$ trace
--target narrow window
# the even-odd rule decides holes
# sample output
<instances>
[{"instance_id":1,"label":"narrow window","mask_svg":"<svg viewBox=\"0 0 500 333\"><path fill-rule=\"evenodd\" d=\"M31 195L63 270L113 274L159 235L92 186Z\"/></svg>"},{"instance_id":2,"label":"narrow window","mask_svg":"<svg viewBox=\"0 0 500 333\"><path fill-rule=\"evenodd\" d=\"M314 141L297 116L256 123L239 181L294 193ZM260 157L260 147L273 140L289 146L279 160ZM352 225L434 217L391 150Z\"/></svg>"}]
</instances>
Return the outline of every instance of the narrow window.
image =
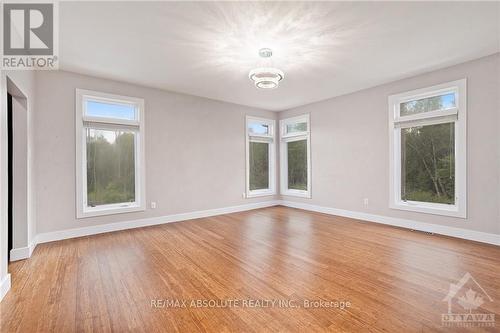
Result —
<instances>
[{"instance_id":1,"label":"narrow window","mask_svg":"<svg viewBox=\"0 0 500 333\"><path fill-rule=\"evenodd\" d=\"M310 147L310 134L309 115L280 120L281 127L280 136L280 146L281 158L280 162L281 168L280 172L281 176L281 194L293 196L307 197L311 197L311 193Z\"/></svg>"},{"instance_id":2,"label":"narrow window","mask_svg":"<svg viewBox=\"0 0 500 333\"><path fill-rule=\"evenodd\" d=\"M247 197L252 197L276 194L275 185L275 121L273 120L246 116L246 165L247 175L246 179Z\"/></svg>"},{"instance_id":3,"label":"narrow window","mask_svg":"<svg viewBox=\"0 0 500 333\"><path fill-rule=\"evenodd\" d=\"M144 155L143 100L135 98L114 95L91 91L76 89L76 107L77 195L77 214L78 218L144 210Z\"/></svg>"},{"instance_id":4,"label":"narrow window","mask_svg":"<svg viewBox=\"0 0 500 333\"><path fill-rule=\"evenodd\" d=\"M466 218L466 79L436 86L391 96L389 97L390 119L391 177L391 208L443 215L462 217Z\"/></svg>"}]
</instances>

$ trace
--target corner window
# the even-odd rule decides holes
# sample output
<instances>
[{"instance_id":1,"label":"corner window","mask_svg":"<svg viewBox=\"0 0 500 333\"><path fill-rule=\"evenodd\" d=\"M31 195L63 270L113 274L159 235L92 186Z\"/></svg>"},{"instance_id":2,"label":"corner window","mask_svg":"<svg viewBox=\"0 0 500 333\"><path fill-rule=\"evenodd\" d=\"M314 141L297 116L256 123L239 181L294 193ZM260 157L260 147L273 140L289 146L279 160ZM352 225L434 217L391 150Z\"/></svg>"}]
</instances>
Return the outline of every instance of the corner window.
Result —
<instances>
[{"instance_id":1,"label":"corner window","mask_svg":"<svg viewBox=\"0 0 500 333\"><path fill-rule=\"evenodd\" d=\"M304 197L310 198L311 192L310 143L310 131L309 114L297 117L280 120L280 153L281 157L280 161L281 171L280 169L281 181L281 194L284 195Z\"/></svg>"},{"instance_id":2,"label":"corner window","mask_svg":"<svg viewBox=\"0 0 500 333\"><path fill-rule=\"evenodd\" d=\"M466 79L395 95L389 97L390 119L390 146L391 154L390 177L391 183L390 208L442 215L461 217L466 218Z\"/></svg>"},{"instance_id":3,"label":"corner window","mask_svg":"<svg viewBox=\"0 0 500 333\"><path fill-rule=\"evenodd\" d=\"M276 121L268 119L258 118L247 116L246 121L246 193L247 197L252 197L270 195L276 194L275 185L275 133L274 129Z\"/></svg>"},{"instance_id":4,"label":"corner window","mask_svg":"<svg viewBox=\"0 0 500 333\"><path fill-rule=\"evenodd\" d=\"M140 99L78 89L76 89L76 138L77 212L78 218L144 210L145 206L144 179L144 139L143 116L144 102Z\"/></svg>"}]
</instances>

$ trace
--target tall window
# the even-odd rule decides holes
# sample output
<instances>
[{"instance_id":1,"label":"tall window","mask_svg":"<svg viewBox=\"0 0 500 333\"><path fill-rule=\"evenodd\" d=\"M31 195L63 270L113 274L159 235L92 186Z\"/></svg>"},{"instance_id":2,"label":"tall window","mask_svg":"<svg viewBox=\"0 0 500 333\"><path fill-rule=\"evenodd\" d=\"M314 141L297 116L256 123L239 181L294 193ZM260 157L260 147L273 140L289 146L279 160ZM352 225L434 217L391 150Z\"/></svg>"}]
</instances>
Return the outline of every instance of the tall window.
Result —
<instances>
[{"instance_id":1,"label":"tall window","mask_svg":"<svg viewBox=\"0 0 500 333\"><path fill-rule=\"evenodd\" d=\"M391 208L459 217L466 217L466 79L395 95L389 97L390 117L391 179Z\"/></svg>"},{"instance_id":2,"label":"tall window","mask_svg":"<svg viewBox=\"0 0 500 333\"><path fill-rule=\"evenodd\" d=\"M281 168L280 172L281 178L281 194L286 195L305 197L310 197L311 193L310 145L310 133L309 114L297 117L280 120L280 153L281 157L280 162Z\"/></svg>"},{"instance_id":3,"label":"tall window","mask_svg":"<svg viewBox=\"0 0 500 333\"><path fill-rule=\"evenodd\" d=\"M276 194L275 185L275 129L275 120L251 117L247 116L246 121L246 156L247 166L246 170L247 193L247 197L252 197Z\"/></svg>"},{"instance_id":4,"label":"tall window","mask_svg":"<svg viewBox=\"0 0 500 333\"><path fill-rule=\"evenodd\" d=\"M143 210L145 206L144 179L144 140L143 115L144 103L142 99L120 96L85 90L76 89L76 128L77 218Z\"/></svg>"}]
</instances>

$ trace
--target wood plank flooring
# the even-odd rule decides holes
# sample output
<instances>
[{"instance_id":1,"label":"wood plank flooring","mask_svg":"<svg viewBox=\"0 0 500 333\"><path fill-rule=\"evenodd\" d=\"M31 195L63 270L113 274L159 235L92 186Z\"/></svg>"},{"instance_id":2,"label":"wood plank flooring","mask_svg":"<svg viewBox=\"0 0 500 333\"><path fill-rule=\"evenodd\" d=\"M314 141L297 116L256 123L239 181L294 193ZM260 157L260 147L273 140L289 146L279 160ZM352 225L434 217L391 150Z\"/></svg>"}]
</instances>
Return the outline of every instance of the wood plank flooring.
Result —
<instances>
[{"instance_id":1,"label":"wood plank flooring","mask_svg":"<svg viewBox=\"0 0 500 333\"><path fill-rule=\"evenodd\" d=\"M0 332L325 332L425 332L498 331L500 324L500 247L412 231L279 206L251 211L60 241L38 245L31 259L10 264L9 269L12 275L12 289L0 304ZM494 301L483 298L484 303L471 313L490 313L496 315L497 327L447 328L442 326L441 315L447 312L447 303L443 302L451 283L456 283L466 272L470 273ZM305 301L325 301L317 308L305 307ZM351 306L340 309L341 302L349 302ZM181 301L188 302L184 308Z\"/></svg>"}]
</instances>

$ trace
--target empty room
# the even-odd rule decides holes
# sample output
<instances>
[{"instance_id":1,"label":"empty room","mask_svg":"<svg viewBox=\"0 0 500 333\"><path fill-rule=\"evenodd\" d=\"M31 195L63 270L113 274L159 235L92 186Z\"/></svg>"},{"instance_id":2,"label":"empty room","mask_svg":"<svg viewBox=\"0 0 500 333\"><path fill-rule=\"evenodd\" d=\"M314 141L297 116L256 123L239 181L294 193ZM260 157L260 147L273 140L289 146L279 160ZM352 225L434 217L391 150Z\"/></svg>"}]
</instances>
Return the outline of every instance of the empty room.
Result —
<instances>
[{"instance_id":1,"label":"empty room","mask_svg":"<svg viewBox=\"0 0 500 333\"><path fill-rule=\"evenodd\" d=\"M1 6L0 151L0 333L15 332L498 332L500 328L500 2L382 1L361 2L215 1L5 1Z\"/></svg>"}]
</instances>

